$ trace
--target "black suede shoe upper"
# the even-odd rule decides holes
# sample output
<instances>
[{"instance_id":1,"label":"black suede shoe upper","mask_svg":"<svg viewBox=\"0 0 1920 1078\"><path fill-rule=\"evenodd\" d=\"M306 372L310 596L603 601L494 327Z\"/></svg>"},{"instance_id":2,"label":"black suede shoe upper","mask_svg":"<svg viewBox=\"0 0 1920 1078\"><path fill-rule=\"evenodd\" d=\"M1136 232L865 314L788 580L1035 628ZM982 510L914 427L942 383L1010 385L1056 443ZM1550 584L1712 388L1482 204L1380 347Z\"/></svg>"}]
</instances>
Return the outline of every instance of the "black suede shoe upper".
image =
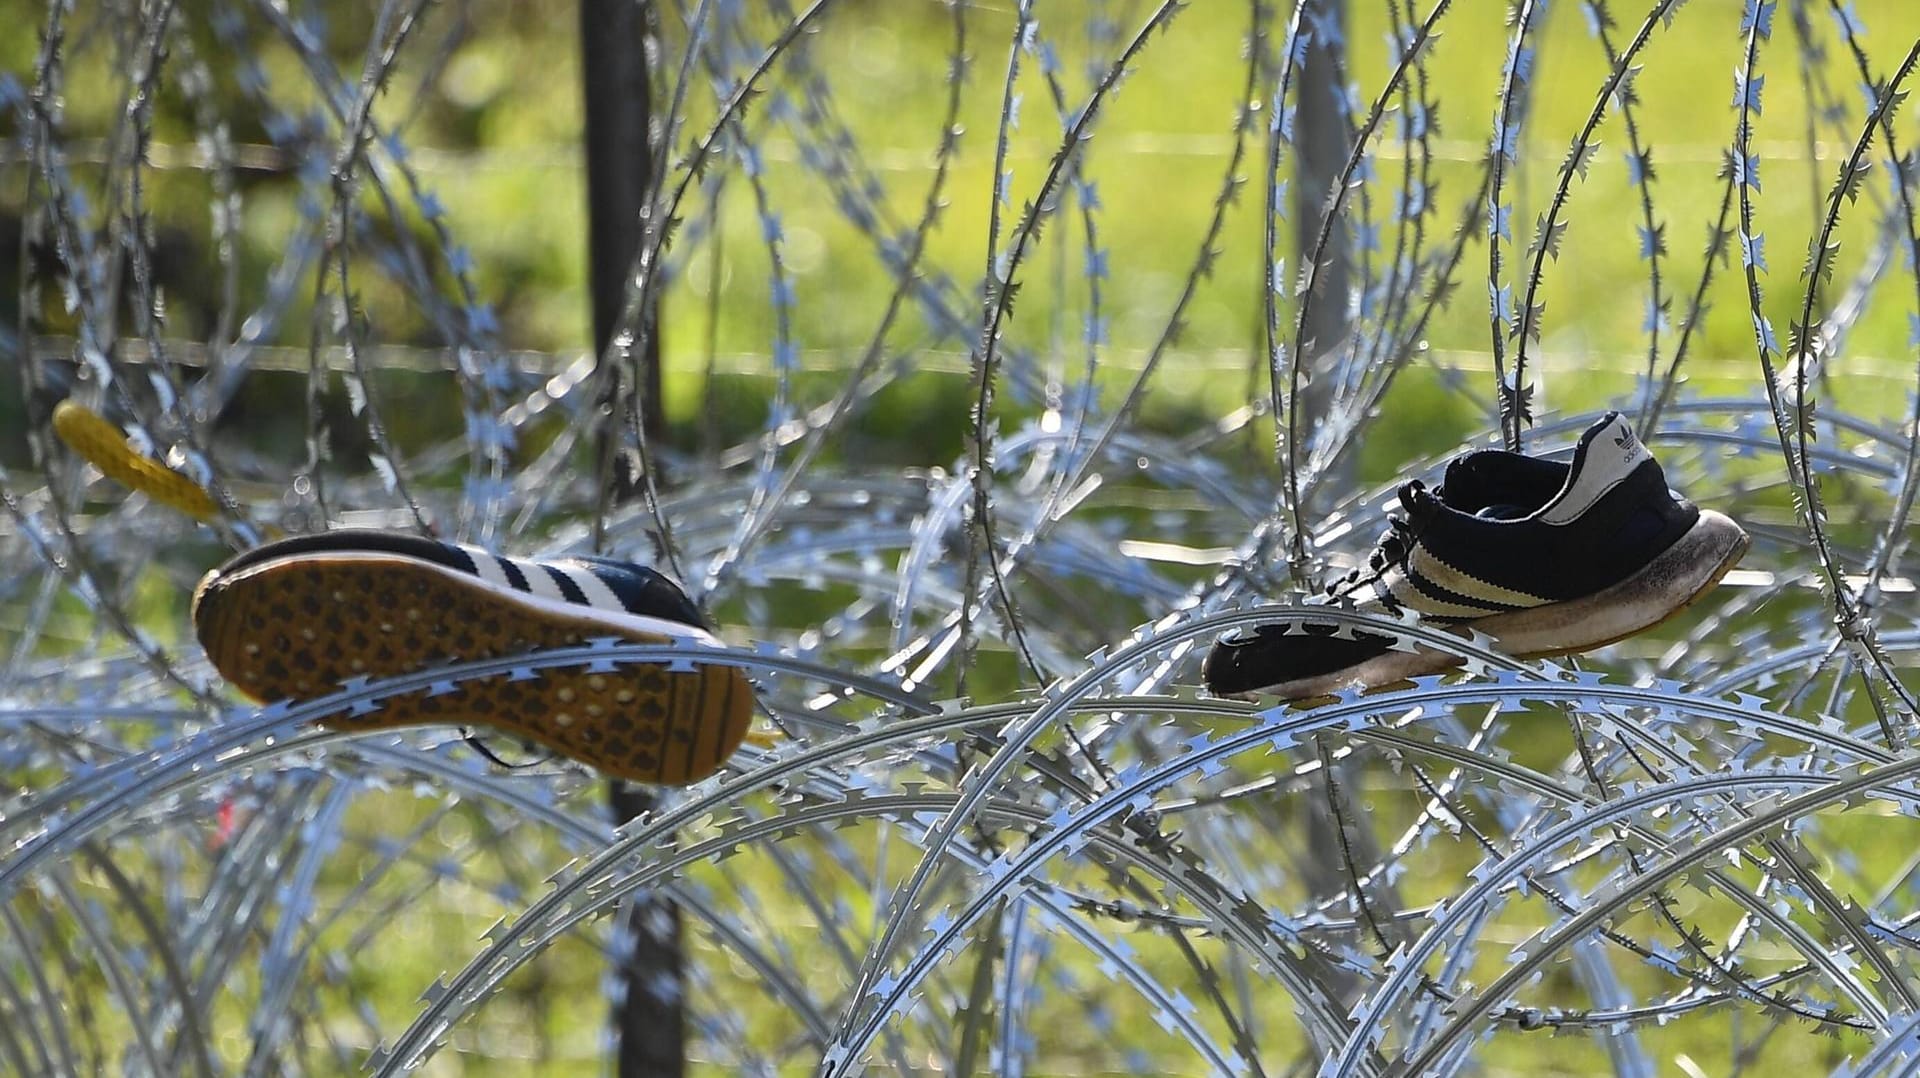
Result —
<instances>
[{"instance_id":1,"label":"black suede shoe upper","mask_svg":"<svg viewBox=\"0 0 1920 1078\"><path fill-rule=\"evenodd\" d=\"M1611 412L1582 435L1570 461L1563 463L1497 450L1474 451L1449 463L1440 488L1429 492L1410 484L1401 494L1410 515L1386 534L1370 562L1371 578L1350 577L1346 596L1363 608L1410 609L1438 625L1469 624L1477 619L1592 595L1633 575L1688 532L1700 515L1697 508L1669 491L1661 468L1619 415ZM1336 635L1335 626L1308 621L1292 633L1279 623L1219 640L1202 666L1206 685L1215 693L1243 693L1339 672L1388 651L1390 638L1354 629Z\"/></svg>"}]
</instances>

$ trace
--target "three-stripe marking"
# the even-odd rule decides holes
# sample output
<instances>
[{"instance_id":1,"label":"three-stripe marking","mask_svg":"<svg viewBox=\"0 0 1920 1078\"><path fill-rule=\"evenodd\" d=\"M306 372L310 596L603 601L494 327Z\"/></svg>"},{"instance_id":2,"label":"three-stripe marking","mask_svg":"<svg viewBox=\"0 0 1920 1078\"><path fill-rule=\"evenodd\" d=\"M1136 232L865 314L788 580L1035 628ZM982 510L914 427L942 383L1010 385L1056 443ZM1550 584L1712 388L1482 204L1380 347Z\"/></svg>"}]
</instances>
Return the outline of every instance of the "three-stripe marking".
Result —
<instances>
[{"instance_id":1,"label":"three-stripe marking","mask_svg":"<svg viewBox=\"0 0 1920 1078\"><path fill-rule=\"evenodd\" d=\"M1430 616L1453 619L1471 619L1536 607L1549 601L1536 596L1491 584L1456 570L1435 558L1423 548L1418 547L1407 565L1395 567L1384 576L1383 583L1397 601Z\"/></svg>"},{"instance_id":2,"label":"three-stripe marking","mask_svg":"<svg viewBox=\"0 0 1920 1078\"><path fill-rule=\"evenodd\" d=\"M634 613L600 577L589 569L531 561L497 555L481 550L457 546L449 546L469 562L470 571L488 584L552 600L567 602L620 613Z\"/></svg>"}]
</instances>

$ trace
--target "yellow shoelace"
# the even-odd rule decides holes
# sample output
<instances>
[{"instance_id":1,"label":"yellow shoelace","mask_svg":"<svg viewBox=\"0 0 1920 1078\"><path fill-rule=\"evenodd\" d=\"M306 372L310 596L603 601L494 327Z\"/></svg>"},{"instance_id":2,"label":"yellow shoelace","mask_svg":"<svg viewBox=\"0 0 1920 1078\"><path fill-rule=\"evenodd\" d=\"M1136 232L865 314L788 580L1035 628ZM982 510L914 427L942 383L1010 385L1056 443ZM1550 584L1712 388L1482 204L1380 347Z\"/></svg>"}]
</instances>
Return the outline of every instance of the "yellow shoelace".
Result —
<instances>
[{"instance_id":1,"label":"yellow shoelace","mask_svg":"<svg viewBox=\"0 0 1920 1078\"><path fill-rule=\"evenodd\" d=\"M69 399L56 405L51 424L61 440L105 474L123 485L200 522L210 522L220 514L219 504L205 488L165 465L136 451L124 432L99 415Z\"/></svg>"}]
</instances>

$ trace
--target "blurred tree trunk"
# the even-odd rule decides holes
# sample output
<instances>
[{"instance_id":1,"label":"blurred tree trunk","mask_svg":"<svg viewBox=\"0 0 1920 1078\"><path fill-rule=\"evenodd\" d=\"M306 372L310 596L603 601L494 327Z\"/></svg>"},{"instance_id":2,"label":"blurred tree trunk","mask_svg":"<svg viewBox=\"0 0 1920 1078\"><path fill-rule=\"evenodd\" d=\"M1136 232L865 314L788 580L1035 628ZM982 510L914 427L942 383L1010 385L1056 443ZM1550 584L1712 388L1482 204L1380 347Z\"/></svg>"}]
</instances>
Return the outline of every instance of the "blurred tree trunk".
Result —
<instances>
[{"instance_id":1,"label":"blurred tree trunk","mask_svg":"<svg viewBox=\"0 0 1920 1078\"><path fill-rule=\"evenodd\" d=\"M590 274L595 348L604 356L622 309L628 274L642 237L646 195L655 178L650 131L652 119L648 40L651 11L650 0L581 0ZM639 367L644 384L637 387L648 439L664 434L657 333L650 334Z\"/></svg>"},{"instance_id":2,"label":"blurred tree trunk","mask_svg":"<svg viewBox=\"0 0 1920 1078\"><path fill-rule=\"evenodd\" d=\"M647 43L650 9L645 0L581 0L581 27L591 295L595 347L603 362L620 317L629 271L644 234L642 214L655 171L649 132L652 105ZM679 910L668 897L650 891L635 895L619 915L612 975L611 1022L617 1046L615 1073L621 1078L676 1078L685 1072L684 970ZM595 458L612 466L600 481L613 483L615 496L623 499L632 492L634 477L618 447L625 409L636 396L649 440L663 434L657 331L639 357L637 395L620 392L627 371L603 371L607 412ZM614 780L608 785L608 803L615 823L625 823L648 811L656 801L651 791Z\"/></svg>"},{"instance_id":3,"label":"blurred tree trunk","mask_svg":"<svg viewBox=\"0 0 1920 1078\"><path fill-rule=\"evenodd\" d=\"M1297 265L1306 266L1319 235L1329 195L1351 152L1356 134L1342 104L1347 78L1344 44L1338 54L1326 47L1326 36L1344 33L1349 21L1346 0L1308 0L1308 25L1319 30L1304 59L1296 126L1299 172L1293 188ZM1300 400L1300 412L1307 436L1334 404L1334 368L1352 330L1349 303L1352 274L1352 232L1345 220L1335 220L1316 277L1318 289L1308 313L1302 362L1309 375ZM1346 798L1345 810L1336 807L1332 787L1324 798L1310 800L1309 848L1322 854L1302 862L1310 891L1323 899L1361 886L1340 859L1327 852L1346 848L1358 864L1377 864L1381 851L1353 797ZM1349 492L1355 479L1354 454L1343 455L1314 489L1328 500ZM1364 790L1364 771L1330 759L1325 777L1345 791ZM1352 975L1330 968L1322 970L1325 983L1350 1004L1362 986ZM1383 884L1372 897L1390 907L1398 907L1398 898ZM1356 943L1364 949L1374 942L1363 937Z\"/></svg>"},{"instance_id":4,"label":"blurred tree trunk","mask_svg":"<svg viewBox=\"0 0 1920 1078\"><path fill-rule=\"evenodd\" d=\"M1354 133L1341 105L1348 73L1320 38L1327 31L1321 30L1305 55L1296 123L1299 174L1293 188L1297 254L1296 265L1305 266L1323 223L1323 212L1333 184L1351 152ZM1348 300L1351 277L1351 231L1344 219L1336 219L1316 278L1317 288L1304 334L1307 345L1300 360L1310 374L1300 401L1300 413L1310 431L1314 421L1327 413L1333 399L1331 371L1350 330ZM1308 27L1346 28L1346 0L1307 0ZM1342 493L1349 471L1326 477L1321 488L1335 494ZM1343 464L1353 459L1350 453L1341 458Z\"/></svg>"}]
</instances>

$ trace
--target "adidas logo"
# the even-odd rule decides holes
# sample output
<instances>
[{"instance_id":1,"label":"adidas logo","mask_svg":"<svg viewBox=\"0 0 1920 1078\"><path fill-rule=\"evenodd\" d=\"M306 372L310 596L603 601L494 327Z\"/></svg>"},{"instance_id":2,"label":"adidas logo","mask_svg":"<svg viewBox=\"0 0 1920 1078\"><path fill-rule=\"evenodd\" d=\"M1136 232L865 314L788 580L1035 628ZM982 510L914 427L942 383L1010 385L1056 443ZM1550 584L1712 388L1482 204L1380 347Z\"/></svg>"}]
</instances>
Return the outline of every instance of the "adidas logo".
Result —
<instances>
[{"instance_id":1,"label":"adidas logo","mask_svg":"<svg viewBox=\"0 0 1920 1078\"><path fill-rule=\"evenodd\" d=\"M1622 451L1622 460L1632 460L1640 451L1640 445L1632 429L1623 425L1621 430L1613 437L1613 442Z\"/></svg>"}]
</instances>

